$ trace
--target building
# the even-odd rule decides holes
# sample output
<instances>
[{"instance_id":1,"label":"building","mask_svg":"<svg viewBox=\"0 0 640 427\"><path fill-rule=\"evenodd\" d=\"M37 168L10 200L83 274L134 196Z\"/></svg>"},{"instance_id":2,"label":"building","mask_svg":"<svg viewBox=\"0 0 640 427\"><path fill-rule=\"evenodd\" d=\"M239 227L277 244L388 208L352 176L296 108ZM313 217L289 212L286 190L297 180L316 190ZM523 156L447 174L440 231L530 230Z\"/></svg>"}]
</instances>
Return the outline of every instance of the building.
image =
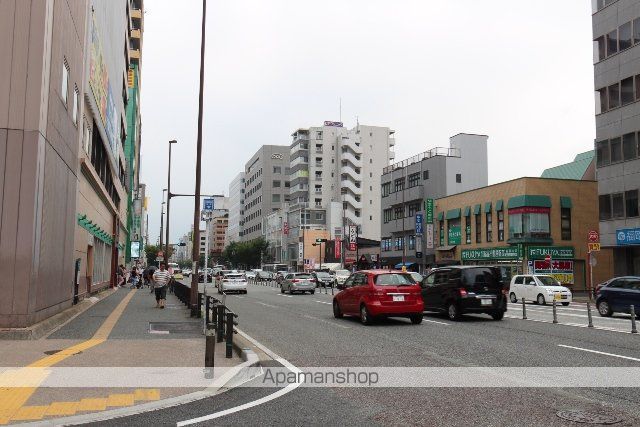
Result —
<instances>
[{"instance_id":1,"label":"building","mask_svg":"<svg viewBox=\"0 0 640 427\"><path fill-rule=\"evenodd\" d=\"M434 217L437 265L460 264L502 265L509 274L519 274L525 272L552 274L560 281L578 290L586 290L587 281L587 240L588 232L597 228L597 207L596 203L597 185L596 181L535 178L521 178L441 198L435 201ZM609 256L606 250L597 255L598 265L594 270L594 281L598 283L608 277ZM551 256L553 267L544 259L547 255Z\"/></svg>"},{"instance_id":2,"label":"building","mask_svg":"<svg viewBox=\"0 0 640 427\"><path fill-rule=\"evenodd\" d=\"M379 175L381 170L389 165L390 160L394 158L393 148L395 144L394 131L386 127L359 125L352 129L348 129L338 122L325 122L323 126L296 130L292 135L293 140L290 147L291 165L289 179L291 183L291 205L307 206L314 209L329 209L331 203L343 204L342 212L333 225L327 222L327 227L333 236L336 232L341 235L343 226L349 224L358 226L360 235L367 238L379 240L380 236Z\"/></svg>"},{"instance_id":3,"label":"building","mask_svg":"<svg viewBox=\"0 0 640 427\"><path fill-rule=\"evenodd\" d=\"M600 231L601 245L613 249L613 274L617 276L624 275L640 275L640 211L638 205L638 190L640 186L640 157L638 151L640 124L640 47L640 0L597 0L593 2L594 80L596 103L596 138L595 142L596 158L596 174L598 183Z\"/></svg>"},{"instance_id":4,"label":"building","mask_svg":"<svg viewBox=\"0 0 640 427\"><path fill-rule=\"evenodd\" d=\"M245 184L244 172L240 172L232 181L229 186L229 209L228 226L225 244L228 245L233 242L238 242L240 239L240 233L242 229L241 223L242 223L244 212L244 197L245 191L244 182Z\"/></svg>"},{"instance_id":5,"label":"building","mask_svg":"<svg viewBox=\"0 0 640 427\"><path fill-rule=\"evenodd\" d=\"M220 259L225 247L225 242L228 226L228 213L223 215L216 217L211 221L210 228L210 233L209 250L211 259L216 262Z\"/></svg>"},{"instance_id":6,"label":"building","mask_svg":"<svg viewBox=\"0 0 640 427\"><path fill-rule=\"evenodd\" d=\"M268 215L265 221L265 227L264 231L266 240L268 244L268 249L267 247L269 262L276 263L286 263L288 259L287 254L287 242L289 230L289 226L287 220L287 213L289 208L288 203L284 203L281 209L275 211Z\"/></svg>"},{"instance_id":7,"label":"building","mask_svg":"<svg viewBox=\"0 0 640 427\"><path fill-rule=\"evenodd\" d=\"M132 136L127 109L130 101L129 70L142 53L131 39L137 37L141 42L142 20L142 0L85 0L72 2L37 2L3 1L0 7L0 85L0 236L0 291L4 297L0 299L0 327L26 327L53 315L72 305L75 295L82 296L114 284L117 264L125 261L125 247L129 233L128 224L129 195L138 191L136 173L128 170L135 162L128 162L125 149L128 137L132 148L139 143L139 132ZM141 124L137 121L134 132L138 132Z\"/></svg>"},{"instance_id":8,"label":"building","mask_svg":"<svg viewBox=\"0 0 640 427\"><path fill-rule=\"evenodd\" d=\"M570 179L575 180L588 180L593 181L596 179L595 174L595 152L593 150L576 155L575 159L571 162L550 168L544 170L541 176L543 178Z\"/></svg>"},{"instance_id":9,"label":"building","mask_svg":"<svg viewBox=\"0 0 640 427\"><path fill-rule=\"evenodd\" d=\"M381 264L393 267L403 262L415 269L420 270L436 262L432 225L425 225L421 236L416 231L416 215L426 221L425 207L427 201L488 185L487 136L461 133L450 138L449 147L437 147L390 166L384 168L380 183L381 187Z\"/></svg>"},{"instance_id":10,"label":"building","mask_svg":"<svg viewBox=\"0 0 640 427\"><path fill-rule=\"evenodd\" d=\"M244 200L244 213L242 217L240 236L241 241L249 241L263 237L263 222L269 214L281 208L282 203L287 202L289 198L289 182L288 178L289 168L289 146L263 145L251 158L245 165Z\"/></svg>"}]
</instances>

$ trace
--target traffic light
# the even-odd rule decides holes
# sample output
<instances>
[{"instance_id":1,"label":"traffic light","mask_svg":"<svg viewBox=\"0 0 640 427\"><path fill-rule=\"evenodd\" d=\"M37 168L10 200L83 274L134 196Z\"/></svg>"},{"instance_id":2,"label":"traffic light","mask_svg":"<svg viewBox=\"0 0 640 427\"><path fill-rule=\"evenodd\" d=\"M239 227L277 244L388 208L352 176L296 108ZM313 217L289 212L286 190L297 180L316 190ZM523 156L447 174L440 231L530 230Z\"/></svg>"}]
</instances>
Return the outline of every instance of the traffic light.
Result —
<instances>
[{"instance_id":1,"label":"traffic light","mask_svg":"<svg viewBox=\"0 0 640 427\"><path fill-rule=\"evenodd\" d=\"M327 242L327 239L326 238L322 239L324 238L317 238L316 240L315 238L316 243L323 243Z\"/></svg>"}]
</instances>

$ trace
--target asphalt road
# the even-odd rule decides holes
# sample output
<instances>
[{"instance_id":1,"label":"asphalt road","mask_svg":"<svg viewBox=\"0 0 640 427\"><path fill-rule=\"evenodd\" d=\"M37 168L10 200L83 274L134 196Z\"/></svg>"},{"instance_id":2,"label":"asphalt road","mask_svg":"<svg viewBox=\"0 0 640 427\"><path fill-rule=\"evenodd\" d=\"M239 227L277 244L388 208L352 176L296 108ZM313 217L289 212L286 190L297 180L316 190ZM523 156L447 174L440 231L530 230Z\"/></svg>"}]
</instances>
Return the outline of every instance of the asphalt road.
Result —
<instances>
[{"instance_id":1,"label":"asphalt road","mask_svg":"<svg viewBox=\"0 0 640 427\"><path fill-rule=\"evenodd\" d=\"M239 315L240 329L296 367L516 367L592 367L594 374L604 367L640 367L640 336L623 332L628 318L620 318L620 332L601 329L587 329L584 308L578 304L559 308L560 324L548 323L551 307L527 306L529 320L521 320L521 305L509 305L508 317L499 322L483 315L469 316L459 322L452 322L442 316L427 314L422 325L412 325L406 319L389 319L366 327L353 318L333 319L330 294L281 295L278 288L251 285L247 295L225 297L228 305ZM377 425L517 426L568 426L577 424L559 418L555 413L565 410L577 410L616 416L622 419L618 426L640 425L640 388L468 388L311 388L301 387L266 403L201 423L200 425ZM174 408L106 422L101 425L169 425L235 407L269 395L275 389L255 388L238 388L216 397Z\"/></svg>"}]
</instances>

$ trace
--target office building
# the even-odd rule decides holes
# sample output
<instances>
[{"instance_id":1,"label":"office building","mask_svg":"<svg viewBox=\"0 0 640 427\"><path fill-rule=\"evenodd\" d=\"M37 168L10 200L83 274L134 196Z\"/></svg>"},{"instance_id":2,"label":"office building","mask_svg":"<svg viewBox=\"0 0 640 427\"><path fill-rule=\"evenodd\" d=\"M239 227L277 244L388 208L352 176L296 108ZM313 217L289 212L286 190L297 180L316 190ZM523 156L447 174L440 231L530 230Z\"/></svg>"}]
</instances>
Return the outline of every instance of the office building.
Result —
<instances>
[{"instance_id":1,"label":"office building","mask_svg":"<svg viewBox=\"0 0 640 427\"><path fill-rule=\"evenodd\" d=\"M244 206L244 199L245 189L244 185L245 181L244 176L244 172L240 172L232 181L229 186L229 210L228 225L225 243L226 246L233 242L238 242L240 239L240 233L242 229L241 223L243 222Z\"/></svg>"}]
</instances>

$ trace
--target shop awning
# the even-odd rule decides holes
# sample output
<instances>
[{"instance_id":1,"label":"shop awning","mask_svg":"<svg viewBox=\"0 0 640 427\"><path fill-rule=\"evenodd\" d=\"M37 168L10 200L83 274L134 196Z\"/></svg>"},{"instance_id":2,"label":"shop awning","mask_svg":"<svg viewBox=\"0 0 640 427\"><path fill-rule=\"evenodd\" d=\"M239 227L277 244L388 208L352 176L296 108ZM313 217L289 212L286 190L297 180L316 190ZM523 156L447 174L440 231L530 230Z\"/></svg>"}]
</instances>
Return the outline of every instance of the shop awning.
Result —
<instances>
[{"instance_id":1,"label":"shop awning","mask_svg":"<svg viewBox=\"0 0 640 427\"><path fill-rule=\"evenodd\" d=\"M503 209L503 200L501 199L496 202L496 211L502 211Z\"/></svg>"},{"instance_id":2,"label":"shop awning","mask_svg":"<svg viewBox=\"0 0 640 427\"><path fill-rule=\"evenodd\" d=\"M450 251L456 248L456 245L450 245L448 246L441 246L436 248L436 251Z\"/></svg>"},{"instance_id":3,"label":"shop awning","mask_svg":"<svg viewBox=\"0 0 640 427\"><path fill-rule=\"evenodd\" d=\"M491 202L487 202L486 204L485 202L485 213L491 213L492 211L492 204Z\"/></svg>"},{"instance_id":4,"label":"shop awning","mask_svg":"<svg viewBox=\"0 0 640 427\"><path fill-rule=\"evenodd\" d=\"M457 208L459 209L454 209L447 211L446 218L448 220L456 219L460 218L461 210L461 209Z\"/></svg>"},{"instance_id":5,"label":"shop awning","mask_svg":"<svg viewBox=\"0 0 640 427\"><path fill-rule=\"evenodd\" d=\"M571 209L572 207L572 201L570 197L566 196L561 196L560 198L561 208L567 208Z\"/></svg>"},{"instance_id":6,"label":"shop awning","mask_svg":"<svg viewBox=\"0 0 640 427\"><path fill-rule=\"evenodd\" d=\"M465 207L464 213L464 217L469 217L471 212L471 210L470 206L466 206L468 207Z\"/></svg>"},{"instance_id":7,"label":"shop awning","mask_svg":"<svg viewBox=\"0 0 640 427\"><path fill-rule=\"evenodd\" d=\"M545 195L521 195L519 196L511 197L508 202L508 209L523 207L542 207L551 208L552 205L550 197Z\"/></svg>"},{"instance_id":8,"label":"shop awning","mask_svg":"<svg viewBox=\"0 0 640 427\"><path fill-rule=\"evenodd\" d=\"M413 262L405 262L404 265L406 267L410 267L416 264ZM395 269L401 269L403 267L403 263L399 263L394 266Z\"/></svg>"},{"instance_id":9,"label":"shop awning","mask_svg":"<svg viewBox=\"0 0 640 427\"><path fill-rule=\"evenodd\" d=\"M474 215L479 215L481 212L481 204L477 204L476 206L475 204L474 211Z\"/></svg>"},{"instance_id":10,"label":"shop awning","mask_svg":"<svg viewBox=\"0 0 640 427\"><path fill-rule=\"evenodd\" d=\"M437 216L438 221L442 221L444 218L444 212L439 212Z\"/></svg>"}]
</instances>

